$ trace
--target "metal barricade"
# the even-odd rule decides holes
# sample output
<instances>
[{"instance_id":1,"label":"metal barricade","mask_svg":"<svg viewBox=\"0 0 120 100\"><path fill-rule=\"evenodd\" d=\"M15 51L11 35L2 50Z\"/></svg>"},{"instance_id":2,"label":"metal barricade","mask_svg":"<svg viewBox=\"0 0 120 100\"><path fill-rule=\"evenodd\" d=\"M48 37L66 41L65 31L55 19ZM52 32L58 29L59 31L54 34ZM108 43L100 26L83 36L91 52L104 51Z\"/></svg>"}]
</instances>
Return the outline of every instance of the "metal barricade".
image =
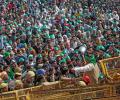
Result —
<instances>
[{"instance_id":1,"label":"metal barricade","mask_svg":"<svg viewBox=\"0 0 120 100\"><path fill-rule=\"evenodd\" d=\"M120 85L118 84L109 84L111 85L106 85L100 86L100 85L85 87L66 88L62 89L56 89L42 90L39 87L35 87L39 89L35 89L29 88L28 89L18 90L12 92L4 93L0 95L0 100L120 100L118 99L111 99L108 97L115 98L119 98L120 90Z\"/></svg>"},{"instance_id":2,"label":"metal barricade","mask_svg":"<svg viewBox=\"0 0 120 100\"><path fill-rule=\"evenodd\" d=\"M9 92L0 94L0 100L18 100L17 97L15 90L14 92Z\"/></svg>"},{"instance_id":3,"label":"metal barricade","mask_svg":"<svg viewBox=\"0 0 120 100\"><path fill-rule=\"evenodd\" d=\"M108 77L112 79L116 78L115 79L114 82L119 81L120 81L119 78L120 80L120 75L117 74L120 74L120 55L119 57L115 57L107 59L101 60L100 62L100 66L101 64L103 74ZM117 78L118 78L118 79L117 80Z\"/></svg>"}]
</instances>

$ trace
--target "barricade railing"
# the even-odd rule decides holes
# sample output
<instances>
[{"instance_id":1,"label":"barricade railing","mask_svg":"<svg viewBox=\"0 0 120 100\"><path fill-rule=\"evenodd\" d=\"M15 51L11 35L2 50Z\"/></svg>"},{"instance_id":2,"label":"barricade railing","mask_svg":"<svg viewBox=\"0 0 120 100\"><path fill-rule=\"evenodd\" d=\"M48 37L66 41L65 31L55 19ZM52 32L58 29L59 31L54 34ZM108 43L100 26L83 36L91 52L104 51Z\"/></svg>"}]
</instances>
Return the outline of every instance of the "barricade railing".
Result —
<instances>
[{"instance_id":1,"label":"barricade railing","mask_svg":"<svg viewBox=\"0 0 120 100\"><path fill-rule=\"evenodd\" d=\"M86 87L81 87L61 89L56 90L56 89L41 90L27 89L18 90L6 93L2 93L0 96L0 100L100 100L98 99L102 100L102 98L115 97L120 96L120 84L108 84L110 85L105 85L99 86L101 85L96 86ZM106 98L105 100L107 100ZM115 100L114 98L113 100Z\"/></svg>"},{"instance_id":2,"label":"barricade railing","mask_svg":"<svg viewBox=\"0 0 120 100\"><path fill-rule=\"evenodd\" d=\"M120 74L119 76L120 70L120 56L117 57L115 57L107 59L101 60L99 61L102 68L102 71L104 75L112 79L116 78L114 82L117 81L117 77L119 82Z\"/></svg>"}]
</instances>

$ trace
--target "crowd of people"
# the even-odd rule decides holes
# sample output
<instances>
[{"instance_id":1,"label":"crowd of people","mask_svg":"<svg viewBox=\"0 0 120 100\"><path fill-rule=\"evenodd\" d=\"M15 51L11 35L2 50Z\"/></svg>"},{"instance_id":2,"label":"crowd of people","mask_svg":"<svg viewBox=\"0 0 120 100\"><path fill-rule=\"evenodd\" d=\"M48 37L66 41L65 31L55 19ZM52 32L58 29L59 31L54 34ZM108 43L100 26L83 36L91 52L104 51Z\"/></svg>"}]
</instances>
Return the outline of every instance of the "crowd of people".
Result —
<instances>
[{"instance_id":1,"label":"crowd of people","mask_svg":"<svg viewBox=\"0 0 120 100\"><path fill-rule=\"evenodd\" d=\"M99 60L114 57L120 56L120 37L119 10L118 3L114 3L109 6L109 0L73 0L37 0L2 0L0 3L0 88L1 92L5 92L13 90L17 90L22 88L26 88L38 85L40 85L45 82L51 82L58 81L62 79L62 77L72 78L76 78L78 77L72 69L76 67L80 67L90 63L94 64L98 63ZM87 50L82 53L79 48L83 45ZM90 82L86 82L84 78L89 79L89 77L84 76L83 81L87 84Z\"/></svg>"}]
</instances>

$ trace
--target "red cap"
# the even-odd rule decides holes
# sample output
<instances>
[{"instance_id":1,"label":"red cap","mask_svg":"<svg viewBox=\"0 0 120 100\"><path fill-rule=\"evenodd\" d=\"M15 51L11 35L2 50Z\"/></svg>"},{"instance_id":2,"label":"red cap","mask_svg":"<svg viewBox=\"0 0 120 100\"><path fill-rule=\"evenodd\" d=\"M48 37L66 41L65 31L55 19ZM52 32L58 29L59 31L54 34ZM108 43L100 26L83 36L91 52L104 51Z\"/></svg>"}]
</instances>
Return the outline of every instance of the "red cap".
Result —
<instances>
[{"instance_id":1,"label":"red cap","mask_svg":"<svg viewBox=\"0 0 120 100\"><path fill-rule=\"evenodd\" d=\"M83 77L83 81L88 85L90 82L90 77L88 75L84 75Z\"/></svg>"}]
</instances>

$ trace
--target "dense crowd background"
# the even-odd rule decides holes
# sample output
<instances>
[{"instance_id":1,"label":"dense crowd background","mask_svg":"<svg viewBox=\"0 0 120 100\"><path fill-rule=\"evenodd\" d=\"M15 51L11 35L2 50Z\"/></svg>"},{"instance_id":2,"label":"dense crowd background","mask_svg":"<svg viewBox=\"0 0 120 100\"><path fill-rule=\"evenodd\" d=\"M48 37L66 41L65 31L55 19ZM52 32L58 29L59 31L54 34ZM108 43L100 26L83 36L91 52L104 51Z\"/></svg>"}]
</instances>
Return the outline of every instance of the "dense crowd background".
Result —
<instances>
[{"instance_id":1,"label":"dense crowd background","mask_svg":"<svg viewBox=\"0 0 120 100\"><path fill-rule=\"evenodd\" d=\"M77 78L72 68L84 66L86 64L91 63L96 64L99 60L119 56L120 54L120 31L119 16L120 10L119 6L120 2L109 0L0 0L0 88L1 92L5 92L9 90L13 90L17 89L26 88L42 84L44 82L52 82L61 80L62 76L69 78ZM79 47L83 46L87 48L86 52L84 54L80 52ZM83 81L87 84L90 82Z\"/></svg>"}]
</instances>

